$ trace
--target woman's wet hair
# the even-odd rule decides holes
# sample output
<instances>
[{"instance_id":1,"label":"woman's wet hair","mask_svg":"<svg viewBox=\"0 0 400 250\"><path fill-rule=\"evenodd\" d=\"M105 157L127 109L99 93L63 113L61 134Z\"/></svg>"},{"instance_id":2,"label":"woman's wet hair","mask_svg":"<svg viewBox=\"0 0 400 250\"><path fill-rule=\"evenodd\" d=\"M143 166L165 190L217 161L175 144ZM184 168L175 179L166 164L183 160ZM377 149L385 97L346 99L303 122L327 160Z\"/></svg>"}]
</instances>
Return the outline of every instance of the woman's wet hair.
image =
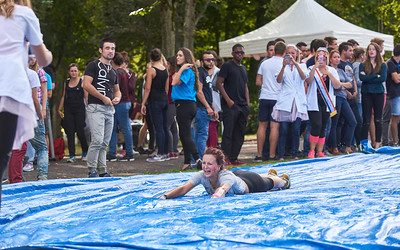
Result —
<instances>
[{"instance_id":1,"label":"woman's wet hair","mask_svg":"<svg viewBox=\"0 0 400 250\"><path fill-rule=\"evenodd\" d=\"M221 169L224 168L225 162L226 162L225 159L226 158L225 155L221 149L219 149L210 147L206 149L204 155L211 155L215 157L217 165L221 166Z\"/></svg>"}]
</instances>

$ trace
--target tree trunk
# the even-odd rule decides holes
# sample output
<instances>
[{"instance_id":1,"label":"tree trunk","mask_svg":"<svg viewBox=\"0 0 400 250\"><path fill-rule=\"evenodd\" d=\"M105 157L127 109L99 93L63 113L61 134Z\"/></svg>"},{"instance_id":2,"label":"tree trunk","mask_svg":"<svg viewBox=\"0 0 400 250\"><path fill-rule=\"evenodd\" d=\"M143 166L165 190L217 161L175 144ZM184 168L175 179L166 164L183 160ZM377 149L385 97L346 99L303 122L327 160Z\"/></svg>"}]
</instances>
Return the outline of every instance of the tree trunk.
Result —
<instances>
[{"instance_id":1,"label":"tree trunk","mask_svg":"<svg viewBox=\"0 0 400 250\"><path fill-rule=\"evenodd\" d=\"M164 11L160 12L162 13L162 20L163 24L162 29L162 50L166 58L173 56L175 53L175 46L176 48L175 41L176 38L175 33L175 12L176 8L175 4L175 0L165 0L164 2L163 0L161 7Z\"/></svg>"},{"instance_id":2,"label":"tree trunk","mask_svg":"<svg viewBox=\"0 0 400 250\"><path fill-rule=\"evenodd\" d=\"M186 4L185 5L185 12L183 28L183 46L193 51L194 45L194 41L195 21L195 0L185 0Z\"/></svg>"}]
</instances>

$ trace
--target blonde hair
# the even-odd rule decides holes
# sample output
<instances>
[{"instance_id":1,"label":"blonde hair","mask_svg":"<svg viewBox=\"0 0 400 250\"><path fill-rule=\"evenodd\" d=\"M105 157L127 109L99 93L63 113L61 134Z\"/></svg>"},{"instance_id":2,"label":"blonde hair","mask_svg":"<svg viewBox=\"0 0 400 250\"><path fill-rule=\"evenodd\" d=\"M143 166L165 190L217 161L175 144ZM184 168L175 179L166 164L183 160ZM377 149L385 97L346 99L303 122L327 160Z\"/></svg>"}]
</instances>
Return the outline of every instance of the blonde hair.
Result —
<instances>
[{"instance_id":1,"label":"blonde hair","mask_svg":"<svg viewBox=\"0 0 400 250\"><path fill-rule=\"evenodd\" d=\"M26 7L32 8L31 1L29 0L0 0L0 15L4 16L7 18L9 18L12 14L14 10L14 8L16 4L19 5L28 6Z\"/></svg>"},{"instance_id":2,"label":"blonde hair","mask_svg":"<svg viewBox=\"0 0 400 250\"><path fill-rule=\"evenodd\" d=\"M288 44L286 47L286 51L290 48L294 49L296 52L296 56L295 60L296 62L300 62L299 53L299 49L293 44Z\"/></svg>"}]
</instances>

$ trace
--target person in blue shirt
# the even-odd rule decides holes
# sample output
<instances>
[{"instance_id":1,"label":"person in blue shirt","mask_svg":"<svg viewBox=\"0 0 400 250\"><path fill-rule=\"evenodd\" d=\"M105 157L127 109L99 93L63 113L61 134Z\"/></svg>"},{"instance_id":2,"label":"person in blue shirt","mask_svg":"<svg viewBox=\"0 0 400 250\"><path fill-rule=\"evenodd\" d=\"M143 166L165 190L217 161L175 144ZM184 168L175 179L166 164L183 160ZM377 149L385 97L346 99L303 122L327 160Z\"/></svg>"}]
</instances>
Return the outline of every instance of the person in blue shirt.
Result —
<instances>
[{"instance_id":1,"label":"person in blue shirt","mask_svg":"<svg viewBox=\"0 0 400 250\"><path fill-rule=\"evenodd\" d=\"M205 99L199 79L199 75L193 54L188 48L180 48L177 53L176 58L179 70L174 74L172 82L172 92L171 96L176 105L177 121L179 128L179 135L184 152L184 165L182 166L182 170L186 170L192 166L190 163L192 156L195 162L194 166L201 169L201 160L191 134L191 125L196 113L196 97L206 108L208 115L212 116L215 113Z\"/></svg>"}]
</instances>

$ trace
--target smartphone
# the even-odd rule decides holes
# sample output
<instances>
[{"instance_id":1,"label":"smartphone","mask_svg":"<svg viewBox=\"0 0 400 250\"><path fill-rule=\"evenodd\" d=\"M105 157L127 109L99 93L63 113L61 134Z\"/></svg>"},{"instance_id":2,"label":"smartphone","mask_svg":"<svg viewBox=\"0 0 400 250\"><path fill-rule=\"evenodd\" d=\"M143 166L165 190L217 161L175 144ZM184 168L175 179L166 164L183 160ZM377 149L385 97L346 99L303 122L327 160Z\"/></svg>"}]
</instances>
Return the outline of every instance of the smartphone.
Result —
<instances>
[{"instance_id":1,"label":"smartphone","mask_svg":"<svg viewBox=\"0 0 400 250\"><path fill-rule=\"evenodd\" d=\"M291 60L291 56L288 54L287 53L284 57L285 60L290 61Z\"/></svg>"},{"instance_id":2,"label":"smartphone","mask_svg":"<svg viewBox=\"0 0 400 250\"><path fill-rule=\"evenodd\" d=\"M325 57L322 55L318 55L318 59L317 57L318 61L319 62L321 63L325 61Z\"/></svg>"}]
</instances>

